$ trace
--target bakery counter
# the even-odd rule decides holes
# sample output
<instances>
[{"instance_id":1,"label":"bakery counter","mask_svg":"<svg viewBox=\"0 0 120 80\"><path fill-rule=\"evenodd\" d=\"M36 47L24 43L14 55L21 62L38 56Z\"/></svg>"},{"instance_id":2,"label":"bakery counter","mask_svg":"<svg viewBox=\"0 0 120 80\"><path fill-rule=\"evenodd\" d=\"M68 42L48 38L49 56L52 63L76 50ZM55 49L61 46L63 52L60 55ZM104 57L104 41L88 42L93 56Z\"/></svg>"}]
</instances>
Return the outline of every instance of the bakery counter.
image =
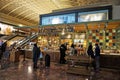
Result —
<instances>
[{"instance_id":1,"label":"bakery counter","mask_svg":"<svg viewBox=\"0 0 120 80\"><path fill-rule=\"evenodd\" d=\"M100 62L101 67L109 68L120 69L120 63L119 65L120 59L120 54L116 53L101 53ZM52 62L57 62L58 63L59 62L60 54L59 50L45 50L47 51L42 51L43 55L43 61L45 59L45 55L48 54L49 54ZM28 58L32 59L33 55L32 57L32 51L30 50L25 50L26 59L27 58ZM70 58L72 59L75 57ZM76 60L76 57L75 58ZM82 59L82 58L81 57L81 59Z\"/></svg>"},{"instance_id":2,"label":"bakery counter","mask_svg":"<svg viewBox=\"0 0 120 80\"><path fill-rule=\"evenodd\" d=\"M108 54L104 53L101 53L100 62L101 67L109 68L120 69L120 63L119 65L120 59L120 54L118 53L106 53Z\"/></svg>"},{"instance_id":3,"label":"bakery counter","mask_svg":"<svg viewBox=\"0 0 120 80\"><path fill-rule=\"evenodd\" d=\"M108 53L110 54L106 53L108 54L102 53L100 57L100 66L103 68L118 69L120 70L120 66L119 61L120 63L120 54L116 53ZM74 61L74 64L76 65L80 64L78 65L82 65L82 63L89 63L90 59L88 56L67 56L67 61ZM70 64L71 64L71 63L70 62Z\"/></svg>"}]
</instances>

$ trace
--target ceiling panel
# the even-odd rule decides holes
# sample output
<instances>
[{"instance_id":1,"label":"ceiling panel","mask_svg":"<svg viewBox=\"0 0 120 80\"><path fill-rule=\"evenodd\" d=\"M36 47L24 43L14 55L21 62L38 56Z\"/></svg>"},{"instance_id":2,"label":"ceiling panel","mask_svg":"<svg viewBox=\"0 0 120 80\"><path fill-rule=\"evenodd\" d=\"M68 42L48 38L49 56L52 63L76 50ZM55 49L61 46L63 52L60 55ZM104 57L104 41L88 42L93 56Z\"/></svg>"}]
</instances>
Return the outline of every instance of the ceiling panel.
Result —
<instances>
[{"instance_id":1,"label":"ceiling panel","mask_svg":"<svg viewBox=\"0 0 120 80\"><path fill-rule=\"evenodd\" d=\"M53 11L60 9L60 10L63 9L74 8L78 7L80 8L88 6L94 6L92 5L97 6L99 3L99 5L104 4L119 4L120 2L120 0L0 0L0 14L2 14L7 16L11 16L7 18L7 20L11 20L13 19L8 19L12 17L16 18L16 22L13 23L27 25L31 26L35 26L39 24L39 15L44 14L51 13ZM1 15L0 16L0 21L1 19ZM15 21L14 19L13 21ZM3 19L3 16L2 17Z\"/></svg>"}]
</instances>

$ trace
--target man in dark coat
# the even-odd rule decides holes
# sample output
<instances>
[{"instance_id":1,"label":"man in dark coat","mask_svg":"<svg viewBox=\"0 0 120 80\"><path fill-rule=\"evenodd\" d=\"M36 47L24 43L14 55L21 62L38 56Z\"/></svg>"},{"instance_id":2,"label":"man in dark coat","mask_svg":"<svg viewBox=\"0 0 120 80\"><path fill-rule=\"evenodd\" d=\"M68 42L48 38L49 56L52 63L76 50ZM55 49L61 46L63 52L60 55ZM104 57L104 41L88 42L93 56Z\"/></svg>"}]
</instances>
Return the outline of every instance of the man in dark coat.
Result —
<instances>
[{"instance_id":1,"label":"man in dark coat","mask_svg":"<svg viewBox=\"0 0 120 80\"><path fill-rule=\"evenodd\" d=\"M99 71L100 65L100 49L98 45L99 44L95 44L95 57L96 67L96 71Z\"/></svg>"},{"instance_id":2,"label":"man in dark coat","mask_svg":"<svg viewBox=\"0 0 120 80\"><path fill-rule=\"evenodd\" d=\"M34 62L33 68L36 69L37 68L37 64L39 56L40 56L40 51L41 53L39 46L38 48L37 44L34 44L33 51L33 64Z\"/></svg>"},{"instance_id":3,"label":"man in dark coat","mask_svg":"<svg viewBox=\"0 0 120 80\"><path fill-rule=\"evenodd\" d=\"M93 70L96 70L95 59L93 48L91 43L88 48L87 53L91 59L91 63L89 63L93 65L91 66L95 69ZM89 66L91 65L87 65L87 69L88 67Z\"/></svg>"},{"instance_id":4,"label":"man in dark coat","mask_svg":"<svg viewBox=\"0 0 120 80\"><path fill-rule=\"evenodd\" d=\"M67 46L64 44L63 43L60 47L60 64L65 64L66 60L65 59L65 53L67 49Z\"/></svg>"},{"instance_id":5,"label":"man in dark coat","mask_svg":"<svg viewBox=\"0 0 120 80\"><path fill-rule=\"evenodd\" d=\"M5 43L1 42L0 49L0 61L2 57L4 52L5 52L7 44L7 42L3 42Z\"/></svg>"},{"instance_id":6,"label":"man in dark coat","mask_svg":"<svg viewBox=\"0 0 120 80\"><path fill-rule=\"evenodd\" d=\"M90 57L94 59L95 58L94 53L92 46L92 44L90 44L88 48L87 53Z\"/></svg>"},{"instance_id":7,"label":"man in dark coat","mask_svg":"<svg viewBox=\"0 0 120 80\"><path fill-rule=\"evenodd\" d=\"M6 51L7 42L5 42L3 43L1 48L3 53Z\"/></svg>"}]
</instances>

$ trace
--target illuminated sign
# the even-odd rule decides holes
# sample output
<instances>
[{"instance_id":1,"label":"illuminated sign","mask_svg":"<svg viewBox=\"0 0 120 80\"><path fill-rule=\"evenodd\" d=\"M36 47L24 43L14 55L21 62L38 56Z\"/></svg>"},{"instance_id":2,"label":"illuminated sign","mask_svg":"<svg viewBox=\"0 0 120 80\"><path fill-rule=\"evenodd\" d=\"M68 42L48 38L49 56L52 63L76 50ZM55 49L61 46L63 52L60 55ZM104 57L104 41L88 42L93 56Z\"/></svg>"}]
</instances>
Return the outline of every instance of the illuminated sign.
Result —
<instances>
[{"instance_id":1,"label":"illuminated sign","mask_svg":"<svg viewBox=\"0 0 120 80\"><path fill-rule=\"evenodd\" d=\"M75 21L75 14L71 13L73 14L67 14L54 16L46 17L42 17L42 25L56 24L60 24L69 23L74 23Z\"/></svg>"},{"instance_id":2,"label":"illuminated sign","mask_svg":"<svg viewBox=\"0 0 120 80\"><path fill-rule=\"evenodd\" d=\"M47 14L40 15L40 25L44 25L59 24L63 24L74 23L83 22L96 21L107 20L112 19L112 6L110 5L108 6L102 6L87 8L83 8L79 9L69 10L57 12L55 12Z\"/></svg>"},{"instance_id":3,"label":"illuminated sign","mask_svg":"<svg viewBox=\"0 0 120 80\"><path fill-rule=\"evenodd\" d=\"M78 22L83 22L94 21L107 20L108 20L108 10L103 10L99 11L95 11L87 12L78 13Z\"/></svg>"}]
</instances>

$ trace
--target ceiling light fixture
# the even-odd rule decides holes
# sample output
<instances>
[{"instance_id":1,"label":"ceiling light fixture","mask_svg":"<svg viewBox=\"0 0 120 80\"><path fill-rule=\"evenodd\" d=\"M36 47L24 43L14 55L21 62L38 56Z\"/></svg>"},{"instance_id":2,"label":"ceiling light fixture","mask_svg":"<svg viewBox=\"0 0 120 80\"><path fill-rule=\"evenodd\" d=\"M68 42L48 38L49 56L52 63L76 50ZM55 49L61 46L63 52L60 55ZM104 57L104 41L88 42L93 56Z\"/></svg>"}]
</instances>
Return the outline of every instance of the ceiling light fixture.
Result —
<instances>
[{"instance_id":1,"label":"ceiling light fixture","mask_svg":"<svg viewBox=\"0 0 120 80\"><path fill-rule=\"evenodd\" d=\"M24 25L20 24L19 23L19 27L22 27Z\"/></svg>"}]
</instances>

